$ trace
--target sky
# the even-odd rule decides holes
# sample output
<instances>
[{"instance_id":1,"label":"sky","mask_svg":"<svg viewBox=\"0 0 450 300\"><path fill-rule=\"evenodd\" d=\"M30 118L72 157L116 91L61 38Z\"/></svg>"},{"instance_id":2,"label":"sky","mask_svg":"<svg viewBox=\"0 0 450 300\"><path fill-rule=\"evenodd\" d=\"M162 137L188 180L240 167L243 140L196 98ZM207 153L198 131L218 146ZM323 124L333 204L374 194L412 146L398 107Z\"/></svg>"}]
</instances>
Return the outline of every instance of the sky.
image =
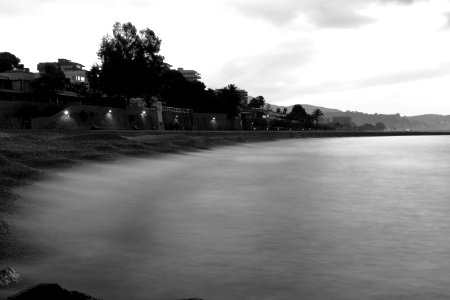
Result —
<instances>
[{"instance_id":1,"label":"sky","mask_svg":"<svg viewBox=\"0 0 450 300\"><path fill-rule=\"evenodd\" d=\"M432 113L450 115L450 0L282 0L274 1L250 0L24 0L17 1L0 0L0 26L2 33L0 52L8 51L20 58L22 63L32 71L37 71L37 63L65 58L83 64L87 70L98 61L97 53L102 37L111 33L114 22L131 22L139 29L151 28L162 41L160 54L175 68L193 69L200 73L207 87L217 89L232 83L245 90L253 97L261 95L270 103L281 106L307 104L360 112L409 115L415 115Z\"/></svg>"}]
</instances>

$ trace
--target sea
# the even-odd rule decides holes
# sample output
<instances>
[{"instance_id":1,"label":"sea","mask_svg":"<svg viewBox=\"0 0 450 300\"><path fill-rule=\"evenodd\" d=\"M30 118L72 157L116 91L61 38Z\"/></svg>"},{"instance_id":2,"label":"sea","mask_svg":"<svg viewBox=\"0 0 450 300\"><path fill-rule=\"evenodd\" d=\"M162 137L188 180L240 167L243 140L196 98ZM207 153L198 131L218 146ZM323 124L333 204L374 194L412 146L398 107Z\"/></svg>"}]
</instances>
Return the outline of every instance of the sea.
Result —
<instances>
[{"instance_id":1,"label":"sea","mask_svg":"<svg viewBox=\"0 0 450 300\"><path fill-rule=\"evenodd\" d=\"M254 299L325 299L329 300L376 299L450 299L450 136L393 136L388 137L308 138L244 144L182 154L174 154L104 163L91 163L59 171L53 171L44 179L17 190L18 206L9 219L30 251L25 257L9 262L22 276L28 285L54 281L66 289L80 291L105 300L128 299L168 299L200 298L205 300Z\"/></svg>"}]
</instances>

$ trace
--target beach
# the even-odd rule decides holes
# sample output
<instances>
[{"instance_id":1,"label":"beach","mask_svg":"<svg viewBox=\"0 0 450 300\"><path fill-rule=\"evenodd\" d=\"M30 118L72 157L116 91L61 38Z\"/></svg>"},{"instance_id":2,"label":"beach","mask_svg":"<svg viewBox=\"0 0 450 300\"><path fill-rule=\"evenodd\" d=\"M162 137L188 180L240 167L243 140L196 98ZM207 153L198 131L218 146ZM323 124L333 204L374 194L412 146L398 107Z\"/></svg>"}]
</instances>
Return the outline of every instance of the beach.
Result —
<instances>
[{"instance_id":1,"label":"beach","mask_svg":"<svg viewBox=\"0 0 450 300\"><path fill-rule=\"evenodd\" d=\"M41 130L1 130L0 136L0 235L2 242L0 249L0 260L23 255L28 249L16 243L14 237L17 233L13 231L6 220L5 216L16 208L15 204L18 197L14 194L14 189L40 179L51 170L68 168L85 163L94 162L105 162L130 157L149 157L172 153L182 153L238 144L301 138L346 137L389 136L440 135L450 135L450 132L346 132L324 131L257 131L251 132L239 131L215 132L181 131L63 131Z\"/></svg>"},{"instance_id":2,"label":"beach","mask_svg":"<svg viewBox=\"0 0 450 300\"><path fill-rule=\"evenodd\" d=\"M2 219L13 227L2 233L2 266L15 268L23 277L22 288L45 282L56 282L63 287L110 299L123 299L131 288L136 298L172 299L195 296L206 299L226 299L258 292L287 299L296 294L308 294L313 299L324 299L315 293L318 283L325 294L334 290L335 299L367 298L374 291L365 282L377 282L377 289L385 291L386 298L400 292L412 295L418 285L411 287L402 280L425 282L445 294L447 289L439 284L441 271L425 271L419 266L440 260L444 272L448 265L445 258L435 251L446 253L446 244L442 237L448 225L445 213L448 171L438 158L448 149L448 136L351 137L356 133L269 132L37 132L30 137L23 132L9 132L8 149L2 145L2 156L8 155L9 170L3 165L3 180L10 179ZM396 274L396 282L383 282L378 275ZM310 138L314 136L326 137L339 136L346 138ZM139 282L152 282L151 288ZM114 286L118 289L112 292L106 286ZM441 230L430 230L436 223ZM377 261L375 265L366 265L367 261ZM370 279L360 275L371 273Z\"/></svg>"},{"instance_id":3,"label":"beach","mask_svg":"<svg viewBox=\"0 0 450 300\"><path fill-rule=\"evenodd\" d=\"M0 215L13 207L13 189L28 182L39 179L49 170L57 168L66 168L83 163L95 161L110 161L126 157L145 157L170 153L181 153L190 151L211 149L220 146L232 145L242 143L271 141L296 138L349 137L436 135L450 135L450 132L347 132L325 131L235 131L220 132L178 131L63 131L41 130L0 130ZM1 217L2 226L1 233L5 232L3 221ZM0 248L0 257L4 256L4 250Z\"/></svg>"},{"instance_id":4,"label":"beach","mask_svg":"<svg viewBox=\"0 0 450 300\"><path fill-rule=\"evenodd\" d=\"M403 136L426 135L450 135L445 132L330 132L295 131L225 132L156 131L36 131L2 130L0 135L0 236L2 243L0 249L0 259L3 268L9 266L9 262L31 255L35 249L19 242L21 233L12 227L9 217L19 209L22 200L15 192L16 188L44 179L54 171L97 162L111 162L122 159L133 158L151 158L155 159L166 154L179 154L203 150L209 150L231 145L280 140L280 151L283 147L283 140L291 139L333 137ZM278 156L275 150L273 157Z\"/></svg>"}]
</instances>

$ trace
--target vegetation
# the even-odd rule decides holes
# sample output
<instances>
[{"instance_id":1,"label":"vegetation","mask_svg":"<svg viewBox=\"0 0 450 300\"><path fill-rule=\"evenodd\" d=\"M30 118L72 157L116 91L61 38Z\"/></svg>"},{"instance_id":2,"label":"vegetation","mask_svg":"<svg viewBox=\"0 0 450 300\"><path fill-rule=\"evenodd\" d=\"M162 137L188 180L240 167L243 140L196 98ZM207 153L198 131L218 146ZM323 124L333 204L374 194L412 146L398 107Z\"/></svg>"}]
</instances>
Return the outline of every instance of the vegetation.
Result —
<instances>
[{"instance_id":1,"label":"vegetation","mask_svg":"<svg viewBox=\"0 0 450 300\"><path fill-rule=\"evenodd\" d=\"M293 106L292 111L287 115L287 119L295 121L298 125L298 127L303 128L308 127L309 124L310 126L311 117L312 116L308 115L304 108L301 105L297 104Z\"/></svg>"},{"instance_id":2,"label":"vegetation","mask_svg":"<svg viewBox=\"0 0 450 300\"><path fill-rule=\"evenodd\" d=\"M198 112L224 112L231 119L235 117L240 109L240 99L235 86L231 84L217 92L207 88L202 81L189 81L178 71L170 69L168 64L164 62L164 57L159 54L161 41L151 29L146 29L138 31L132 23L121 24L117 22L113 27L112 35L103 37L98 54L101 61L101 65L94 65L88 73L88 78L92 93L102 90L113 97L124 97L128 100L133 97L141 97L148 101L158 99L168 106L188 108L193 109Z\"/></svg>"},{"instance_id":3,"label":"vegetation","mask_svg":"<svg viewBox=\"0 0 450 300\"><path fill-rule=\"evenodd\" d=\"M232 121L238 114L240 110L241 106L241 99L239 94L238 89L234 84L229 84L229 85L220 90L220 98L225 109L225 113L227 114L227 118Z\"/></svg>"},{"instance_id":4,"label":"vegetation","mask_svg":"<svg viewBox=\"0 0 450 300\"><path fill-rule=\"evenodd\" d=\"M62 90L65 85L65 76L63 72L58 67L49 64L44 66L44 72L40 74L40 77L36 79L33 83L33 87L35 91L35 94L39 97L44 97L51 98L58 90Z\"/></svg>"},{"instance_id":5,"label":"vegetation","mask_svg":"<svg viewBox=\"0 0 450 300\"><path fill-rule=\"evenodd\" d=\"M215 93L213 90L207 89L203 82L199 81L189 81L177 70L163 70L160 91L160 100L168 106L189 108L199 112L215 112L221 110L217 101Z\"/></svg>"},{"instance_id":6,"label":"vegetation","mask_svg":"<svg viewBox=\"0 0 450 300\"><path fill-rule=\"evenodd\" d=\"M20 65L20 59L14 55L8 52L0 52L0 72L4 72L6 71L13 70L14 68L18 68L20 69L24 67L21 63Z\"/></svg>"},{"instance_id":7,"label":"vegetation","mask_svg":"<svg viewBox=\"0 0 450 300\"><path fill-rule=\"evenodd\" d=\"M265 105L265 100L263 96L258 96L254 98L249 102L248 107L253 108L263 108Z\"/></svg>"},{"instance_id":8,"label":"vegetation","mask_svg":"<svg viewBox=\"0 0 450 300\"><path fill-rule=\"evenodd\" d=\"M323 112L319 109L315 109L312 114L311 117L311 118L316 125L319 121L320 117L322 117L324 115Z\"/></svg>"},{"instance_id":9,"label":"vegetation","mask_svg":"<svg viewBox=\"0 0 450 300\"><path fill-rule=\"evenodd\" d=\"M47 101L57 97L61 101L61 91L70 91L82 96L82 103L90 105L97 105L113 107L124 107L129 104L129 100L134 97L142 98L149 103L155 100L161 101L165 106L178 107L192 109L196 112L225 113L233 126L244 108L250 109L251 117L246 120L240 120L246 129L270 129L281 130L294 129L299 130L333 129L320 122L323 113L320 109L316 109L310 114L299 104L294 105L291 112L287 113L287 108L276 107L275 113L262 95L253 98L247 105L240 97L239 91L236 85L230 84L219 90L208 89L203 82L187 80L179 71L171 69L160 53L161 39L149 28L139 30L130 22L122 24L117 22L113 25L112 33L103 37L97 53L101 63L93 65L86 75L88 83L72 83L56 65L48 64L39 78L33 82L34 94L33 99ZM0 57L0 71L23 67L20 63L20 59L8 52L1 52ZM358 127L353 125L348 128L337 124L334 129L341 130L376 131L382 131L386 129L383 123L373 125L368 123ZM22 115L22 119L29 120L33 112L26 115L23 111L17 114ZM252 108L260 108L265 111L252 110ZM105 92L110 97L104 97Z\"/></svg>"},{"instance_id":10,"label":"vegetation","mask_svg":"<svg viewBox=\"0 0 450 300\"><path fill-rule=\"evenodd\" d=\"M101 61L99 76L105 92L114 96L125 96L127 101L132 97L143 96L147 98L158 93L160 82L160 76L162 71L168 67L164 62L164 57L159 54L161 41L152 30L147 28L138 32L135 26L130 23L123 24L116 22L113 27L112 37L108 35L103 37L98 54ZM96 76L95 69L90 71Z\"/></svg>"}]
</instances>

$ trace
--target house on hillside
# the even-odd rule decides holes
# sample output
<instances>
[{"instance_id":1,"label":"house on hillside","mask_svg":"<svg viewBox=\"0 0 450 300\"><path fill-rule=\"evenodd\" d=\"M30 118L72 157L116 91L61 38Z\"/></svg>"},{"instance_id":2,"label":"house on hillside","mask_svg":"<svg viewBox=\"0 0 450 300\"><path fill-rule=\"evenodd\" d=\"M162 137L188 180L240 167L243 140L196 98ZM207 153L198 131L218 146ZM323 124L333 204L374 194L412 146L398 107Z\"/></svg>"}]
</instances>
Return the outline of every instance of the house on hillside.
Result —
<instances>
[{"instance_id":1,"label":"house on hillside","mask_svg":"<svg viewBox=\"0 0 450 300\"><path fill-rule=\"evenodd\" d=\"M17 92L24 93L32 93L32 82L36 77L35 73L30 72L28 68L23 69L16 69L0 73L0 90Z\"/></svg>"},{"instance_id":2,"label":"house on hillside","mask_svg":"<svg viewBox=\"0 0 450 300\"><path fill-rule=\"evenodd\" d=\"M194 70L185 70L182 68L178 68L178 70L177 71L181 73L186 80L191 81L197 81L201 79L201 74Z\"/></svg>"},{"instance_id":3,"label":"house on hillside","mask_svg":"<svg viewBox=\"0 0 450 300\"><path fill-rule=\"evenodd\" d=\"M67 59L58 59L58 62L42 62L37 65L37 68L40 73L44 73L46 65L52 65L56 67L61 69L67 79L72 83L87 83L86 77L87 75L87 71L83 69L84 65L72 61Z\"/></svg>"}]
</instances>

